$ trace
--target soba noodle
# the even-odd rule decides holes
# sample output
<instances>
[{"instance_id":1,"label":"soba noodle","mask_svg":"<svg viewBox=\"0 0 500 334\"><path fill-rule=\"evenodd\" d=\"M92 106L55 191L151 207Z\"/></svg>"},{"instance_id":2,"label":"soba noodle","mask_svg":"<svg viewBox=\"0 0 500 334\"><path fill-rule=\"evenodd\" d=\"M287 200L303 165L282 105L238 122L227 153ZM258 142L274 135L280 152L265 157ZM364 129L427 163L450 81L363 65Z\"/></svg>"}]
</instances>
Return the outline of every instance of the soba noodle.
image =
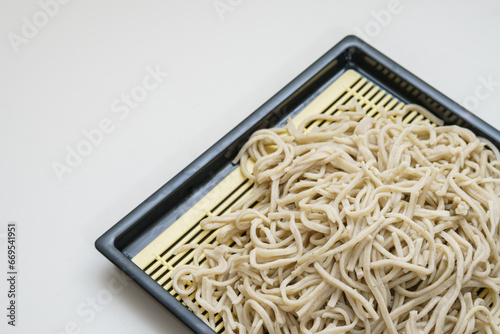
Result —
<instances>
[{"instance_id":1,"label":"soba noodle","mask_svg":"<svg viewBox=\"0 0 500 334\"><path fill-rule=\"evenodd\" d=\"M428 122L402 123L407 109L379 113L378 119L369 116L355 103L337 115L317 115L307 118L296 128L291 121L285 127L260 130L253 134L238 156L244 175L255 182L251 193L237 204L231 213L220 216L210 216L201 222L202 229L217 230L218 245L186 245L177 251L182 252L195 247L194 263L176 267L173 276L173 286L187 306L211 327L215 329L217 313L222 316L226 333L322 333L500 333L500 231L500 155L496 147L464 128L453 126L432 127ZM198 305L208 312L206 318L192 299L193 295ZM321 127L307 128L314 122L323 122Z\"/></svg>"}]
</instances>

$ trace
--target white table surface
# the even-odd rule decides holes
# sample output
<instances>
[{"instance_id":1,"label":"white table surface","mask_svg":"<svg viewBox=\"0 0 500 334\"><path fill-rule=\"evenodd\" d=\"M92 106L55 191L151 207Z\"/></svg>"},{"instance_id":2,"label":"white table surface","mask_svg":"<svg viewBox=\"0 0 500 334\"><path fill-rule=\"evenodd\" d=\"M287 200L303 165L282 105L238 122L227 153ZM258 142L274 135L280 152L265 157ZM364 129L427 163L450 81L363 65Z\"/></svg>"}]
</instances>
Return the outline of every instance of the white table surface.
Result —
<instances>
[{"instance_id":1,"label":"white table surface","mask_svg":"<svg viewBox=\"0 0 500 334\"><path fill-rule=\"evenodd\" d=\"M327 1L256 0L132 1L68 1L42 0L53 16L45 15L39 1L0 0L0 153L0 237L4 236L9 221L18 223L19 269L17 327L6 325L6 241L0 239L0 332L49 334L74 333L189 333L188 329L137 285L117 280L119 273L93 246L97 238L345 36L349 34L363 35L370 44L457 102L469 105L478 116L500 129L500 76L500 2L492 0L479 2L465 1ZM80 147L92 151L70 169L59 169L60 182L53 163L65 164L69 149L74 149L85 137L82 131L96 129L101 123L112 128L90 148ZM145 91L147 95L132 108L125 107L122 97L133 92L139 101ZM159 71L169 76L157 75L159 83L147 78L149 71ZM141 89L143 78L151 91Z\"/></svg>"}]
</instances>

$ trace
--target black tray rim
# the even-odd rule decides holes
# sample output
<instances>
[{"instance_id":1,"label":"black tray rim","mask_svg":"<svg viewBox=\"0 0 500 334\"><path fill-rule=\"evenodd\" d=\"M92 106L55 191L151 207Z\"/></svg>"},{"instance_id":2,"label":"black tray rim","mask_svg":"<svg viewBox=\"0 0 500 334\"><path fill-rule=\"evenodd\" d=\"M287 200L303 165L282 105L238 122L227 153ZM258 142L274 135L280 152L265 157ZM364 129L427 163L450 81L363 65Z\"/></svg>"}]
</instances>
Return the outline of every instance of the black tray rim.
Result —
<instances>
[{"instance_id":1,"label":"black tray rim","mask_svg":"<svg viewBox=\"0 0 500 334\"><path fill-rule=\"evenodd\" d=\"M494 142L498 147L500 142L500 132L490 125L429 85L356 36L350 35L344 38L260 107L211 147L112 227L96 240L95 246L99 252L131 278L193 331L200 334L215 334L215 332L172 296L155 281L131 261L132 260L117 247L117 240L140 222L143 217L188 180L200 169L222 153L227 147L260 121L263 117L271 112L282 102L293 94L334 60L353 48L361 51L380 64L415 87L423 94L435 101L469 124L475 132L480 134Z\"/></svg>"}]
</instances>

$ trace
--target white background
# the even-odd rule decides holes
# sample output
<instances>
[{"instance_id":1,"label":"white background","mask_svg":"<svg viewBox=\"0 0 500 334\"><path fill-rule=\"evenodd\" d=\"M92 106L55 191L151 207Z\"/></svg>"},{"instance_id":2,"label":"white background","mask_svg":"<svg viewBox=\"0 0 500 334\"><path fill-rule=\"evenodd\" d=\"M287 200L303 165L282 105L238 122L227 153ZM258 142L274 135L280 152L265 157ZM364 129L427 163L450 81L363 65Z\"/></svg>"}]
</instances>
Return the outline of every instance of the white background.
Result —
<instances>
[{"instance_id":1,"label":"white background","mask_svg":"<svg viewBox=\"0 0 500 334\"><path fill-rule=\"evenodd\" d=\"M390 0L362 1L221 0L227 11L217 13L213 0L171 1L75 0L52 9L56 13L44 23L39 1L0 0L0 237L5 234L7 222L17 222L19 229L18 327L12 328L6 325L7 286L4 277L6 270L6 240L0 241L0 332L49 334L74 333L187 333L188 329L135 284L130 283L120 292L109 292L109 286L120 274L93 246L97 238L345 36L362 31L369 43L412 72L461 104L469 104L473 112L500 129L500 85L480 88L482 79L500 82L500 1L401 1L396 13L387 16ZM73 149L85 138L81 131L95 129L107 117L115 126L72 171L63 173L60 182L53 168L54 161L64 165L69 147ZM110 106L139 85L148 73L147 67L170 73L124 120ZM108 297L92 311L89 303L96 297ZM34 22L34 14L40 27L27 33L26 22Z\"/></svg>"}]
</instances>

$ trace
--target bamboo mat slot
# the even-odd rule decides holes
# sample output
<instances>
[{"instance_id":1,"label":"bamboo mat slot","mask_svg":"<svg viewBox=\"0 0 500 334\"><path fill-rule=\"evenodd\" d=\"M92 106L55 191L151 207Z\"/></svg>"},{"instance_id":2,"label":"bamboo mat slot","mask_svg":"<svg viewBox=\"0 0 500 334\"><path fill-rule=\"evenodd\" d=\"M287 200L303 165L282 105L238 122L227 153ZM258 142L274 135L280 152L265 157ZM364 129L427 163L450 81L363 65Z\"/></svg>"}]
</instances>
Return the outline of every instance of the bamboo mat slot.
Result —
<instances>
[{"instance_id":1,"label":"bamboo mat slot","mask_svg":"<svg viewBox=\"0 0 500 334\"><path fill-rule=\"evenodd\" d=\"M220 215L230 212L232 207L240 200L249 194L252 188L252 182L244 177L238 167L211 190L198 202L131 260L175 297L179 300L181 299L172 287L171 274L175 267L192 262L194 254L193 250L174 256L173 251L179 246L192 243L197 244L216 244L216 231L203 231L199 226L199 222L209 215ZM338 106L349 104L355 99L369 115L376 118L381 108L387 110L402 109L405 105L396 98L362 76L354 70L348 70L328 87L299 113L292 120L296 126L306 118L315 114L326 114L331 115L341 113ZM436 126L435 122L428 120L425 116L411 110L403 117L403 123L407 123L425 120ZM218 315L216 327L216 333L220 334L225 333L222 320ZM329 124L323 121L314 121L305 130L309 132L312 128Z\"/></svg>"}]
</instances>

